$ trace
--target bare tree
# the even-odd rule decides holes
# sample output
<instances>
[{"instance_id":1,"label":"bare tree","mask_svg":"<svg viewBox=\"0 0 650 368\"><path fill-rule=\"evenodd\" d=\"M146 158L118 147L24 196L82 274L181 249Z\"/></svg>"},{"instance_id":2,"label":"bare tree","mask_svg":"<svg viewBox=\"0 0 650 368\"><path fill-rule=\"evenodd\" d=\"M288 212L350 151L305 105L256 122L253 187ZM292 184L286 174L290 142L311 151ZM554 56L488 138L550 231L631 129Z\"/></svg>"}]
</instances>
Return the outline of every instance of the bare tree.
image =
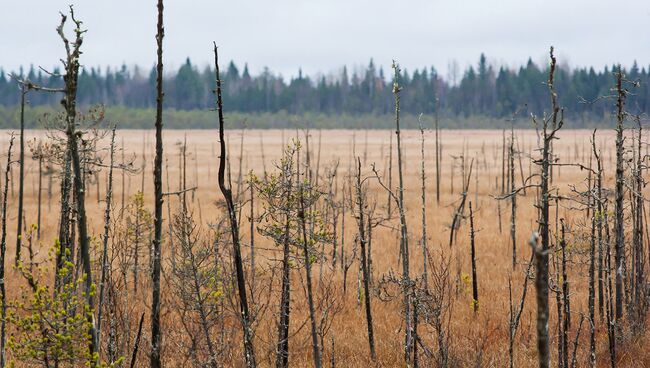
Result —
<instances>
[{"instance_id":1,"label":"bare tree","mask_svg":"<svg viewBox=\"0 0 650 368\"><path fill-rule=\"evenodd\" d=\"M428 256L427 237L427 227L426 204L426 183L425 160L425 144L424 129L421 122L421 117L418 119L421 136L421 170L420 174L421 182L421 202L422 224L422 235L421 242L423 262L423 277L425 289L428 288L427 263ZM437 189L437 200L439 203L439 189ZM436 135L438 134L437 129L437 116L436 119ZM438 159L436 153L436 163ZM437 178L438 180L438 173L436 173ZM437 141L436 143L436 150L437 148Z\"/></svg>"},{"instance_id":2,"label":"bare tree","mask_svg":"<svg viewBox=\"0 0 650 368\"><path fill-rule=\"evenodd\" d=\"M374 338L373 323L371 307L371 299L369 283L369 267L367 247L368 241L366 231L366 222L364 217L367 205L365 200L366 194L363 186L365 179L361 180L361 161L358 157L357 162L356 189L356 198L358 213L356 214L359 233L359 242L361 246L361 265L363 276L363 281L364 303L367 326L367 334L369 345L371 359L374 361L376 357ZM372 221L369 217L368 222Z\"/></svg>"},{"instance_id":3,"label":"bare tree","mask_svg":"<svg viewBox=\"0 0 650 368\"><path fill-rule=\"evenodd\" d=\"M0 311L1 315L0 324L0 367L4 368L6 364L6 330L7 308L5 277L5 270L6 242L7 204L7 199L10 176L11 164L11 156L14 140L13 133L10 139L7 157L7 162L5 172L5 180L2 198L2 216L0 246L0 298L2 298L0 302Z\"/></svg>"},{"instance_id":4,"label":"bare tree","mask_svg":"<svg viewBox=\"0 0 650 368\"><path fill-rule=\"evenodd\" d=\"M549 278L548 274L549 256L549 200L550 196L549 181L551 162L551 143L556 137L556 132L563 126L563 112L558 105L554 82L556 59L553 53L553 47L550 47L550 64L548 84L551 102L552 111L550 115L543 118L542 131L542 158L535 162L541 167L541 177L539 187L539 232L541 240L541 247L534 245L536 271L535 282L537 305L537 337L538 359L540 368L547 368L550 364L549 334L548 330L549 308Z\"/></svg>"},{"instance_id":5,"label":"bare tree","mask_svg":"<svg viewBox=\"0 0 650 368\"><path fill-rule=\"evenodd\" d=\"M219 75L218 52L217 47L215 42L214 46L216 85L215 93L217 98L217 108L219 124L219 137L220 147L219 168L218 175L219 187L226 203L227 208L233 247L233 261L236 274L236 280L239 298L246 364L248 368L252 368L256 367L255 353L252 340L251 319L249 311L241 252L241 247L239 235L239 225L236 216L236 210L232 195L232 190L226 186L225 179L226 153L226 144L224 134L224 122L220 75Z\"/></svg>"},{"instance_id":6,"label":"bare tree","mask_svg":"<svg viewBox=\"0 0 650 368\"><path fill-rule=\"evenodd\" d=\"M82 22L75 18L74 11L71 5L70 10L70 16L75 26L74 32L75 38L71 44L62 30L68 17L63 15L57 31L64 44L66 52L66 58L64 62L65 74L63 78L65 83L65 95L62 101L66 112L65 118L66 124L67 150L68 149L74 175L73 189L76 206L76 221L78 230L80 255L82 260L84 274L86 278L85 285L86 300L90 310L94 310L93 294L91 291L93 283L91 270L90 245L87 227L87 218L85 204L84 178L78 143L79 135L76 129L77 112L76 108L77 88L79 69L79 58L81 54L80 48L83 41L83 35ZM89 333L91 337L89 351L92 357L98 350L96 332L92 313L87 316L91 327Z\"/></svg>"},{"instance_id":7,"label":"bare tree","mask_svg":"<svg viewBox=\"0 0 650 368\"><path fill-rule=\"evenodd\" d=\"M99 289L99 296L97 322L97 341L101 343L101 335L102 313L104 304L105 286L107 279L107 274L109 271L108 249L111 213L113 176L114 156L115 134L115 126L112 130L110 150L110 158L109 165L108 182L105 201L106 201L106 205L104 217L104 226L103 243L101 263L101 275Z\"/></svg>"},{"instance_id":8,"label":"bare tree","mask_svg":"<svg viewBox=\"0 0 650 368\"><path fill-rule=\"evenodd\" d=\"M401 89L399 82L400 69L398 64L394 60L392 66L394 73L394 78L392 91L395 97L395 115L397 147L398 169L398 178L399 182L398 195L398 206L400 221L400 246L402 258L402 282L404 302L404 317L406 325L405 332L405 342L404 346L405 350L404 358L406 364L410 364L412 347L411 303L410 296L409 256L408 235L405 212L402 152L400 130L400 94Z\"/></svg>"},{"instance_id":9,"label":"bare tree","mask_svg":"<svg viewBox=\"0 0 650 368\"><path fill-rule=\"evenodd\" d=\"M478 287L476 267L475 237L474 218L472 207L472 203L470 200L469 204L469 208L470 214L469 213L470 223L470 245L472 277L472 305L474 312L478 312L479 306Z\"/></svg>"},{"instance_id":10,"label":"bare tree","mask_svg":"<svg viewBox=\"0 0 650 368\"><path fill-rule=\"evenodd\" d=\"M616 82L616 115L617 119L616 132L616 152L615 217L615 290L616 316L615 324L620 329L620 321L623 315L623 297L624 279L623 269L625 261L625 244L623 204L624 196L624 139L623 135L624 131L624 122L626 118L625 109L625 102L627 95L627 91L623 85L624 76L619 64L617 72L615 72Z\"/></svg>"},{"instance_id":11,"label":"bare tree","mask_svg":"<svg viewBox=\"0 0 650 368\"><path fill-rule=\"evenodd\" d=\"M151 341L150 364L151 368L160 368L162 364L161 356L162 340L162 331L160 319L161 305L161 263L162 215L163 198L162 187L162 168L163 148L162 135L163 123L162 119L163 109L163 44L164 32L163 17L164 7L163 0L157 0L157 32L156 36L157 50L156 83L156 113L155 126L156 134L154 166L154 236L152 246L152 297L151 332Z\"/></svg>"}]
</instances>

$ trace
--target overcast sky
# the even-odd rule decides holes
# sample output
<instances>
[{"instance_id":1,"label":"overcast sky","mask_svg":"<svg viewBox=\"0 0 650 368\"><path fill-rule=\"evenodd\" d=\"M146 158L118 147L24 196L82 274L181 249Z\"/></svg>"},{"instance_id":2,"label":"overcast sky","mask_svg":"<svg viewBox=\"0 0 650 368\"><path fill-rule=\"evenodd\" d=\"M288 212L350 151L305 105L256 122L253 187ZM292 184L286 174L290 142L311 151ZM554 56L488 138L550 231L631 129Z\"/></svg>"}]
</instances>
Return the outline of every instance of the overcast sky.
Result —
<instances>
[{"instance_id":1,"label":"overcast sky","mask_svg":"<svg viewBox=\"0 0 650 368\"><path fill-rule=\"evenodd\" d=\"M575 66L594 66L598 68L617 62L629 65L635 60L646 66L650 64L650 0L638 0L347 0L167 0L165 11L166 36L164 42L166 67L175 69L188 57L201 68L212 61L212 40L218 43L222 60L234 60L240 66L246 61L254 74L265 66L287 77L296 74L300 66L306 74L331 73L346 65L350 67L366 65L371 57L387 71L393 58L409 69L433 65L445 76L453 59L462 68L477 63L480 53L484 51L491 63L515 66L522 64L530 57L536 62L542 62L550 45L555 45L559 61ZM39 65L49 68L56 65L62 54L62 46L55 30L60 20L58 11L65 11L71 2L75 5L76 13L88 30L83 47L82 64L89 66L139 65L149 69L155 62L156 0L0 0L0 66L12 71L20 65Z\"/></svg>"}]
</instances>

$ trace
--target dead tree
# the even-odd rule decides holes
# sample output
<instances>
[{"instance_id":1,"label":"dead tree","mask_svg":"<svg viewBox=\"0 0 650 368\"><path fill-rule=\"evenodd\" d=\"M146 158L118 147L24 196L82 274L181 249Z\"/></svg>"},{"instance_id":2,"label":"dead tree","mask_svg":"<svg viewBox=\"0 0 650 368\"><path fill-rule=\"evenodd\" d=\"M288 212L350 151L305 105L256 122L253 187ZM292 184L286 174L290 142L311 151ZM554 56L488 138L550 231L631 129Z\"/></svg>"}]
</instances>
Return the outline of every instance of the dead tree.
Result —
<instances>
[{"instance_id":1,"label":"dead tree","mask_svg":"<svg viewBox=\"0 0 650 368\"><path fill-rule=\"evenodd\" d=\"M23 211L24 189L24 168L25 164L24 159L25 158L24 149L25 142L24 141L25 114L26 94L32 89L28 86L32 84L20 83L21 87L21 97L20 120L20 140L19 163L19 185L18 208L17 223L16 238L16 242L15 265L18 266L21 258L23 217L24 215Z\"/></svg>"},{"instance_id":2,"label":"dead tree","mask_svg":"<svg viewBox=\"0 0 650 368\"><path fill-rule=\"evenodd\" d=\"M562 334L561 338L562 342L562 355L563 367L568 368L569 364L568 355L569 357L569 346L568 348L569 339L568 335L571 324L571 315L568 277L566 265L566 250L565 227L564 219L560 219L561 223L561 236L560 240L561 260L561 266L562 278L561 291L558 290L562 297L562 301L561 305L563 306L562 312L563 320L558 322L562 324Z\"/></svg>"},{"instance_id":3,"label":"dead tree","mask_svg":"<svg viewBox=\"0 0 650 368\"><path fill-rule=\"evenodd\" d=\"M626 117L625 110L625 102L627 95L627 91L623 86L624 75L619 64L618 69L615 73L616 81L616 115L617 119L616 132L616 152L615 217L615 291L615 323L618 331L620 327L620 321L623 315L623 299L624 277L623 272L625 252L625 243L623 206L624 192L624 139L623 135L624 131L624 122Z\"/></svg>"},{"instance_id":4,"label":"dead tree","mask_svg":"<svg viewBox=\"0 0 650 368\"><path fill-rule=\"evenodd\" d=\"M589 204L593 207L591 212L592 216L591 224L589 278L589 292L588 301L590 332L590 353L589 360L591 368L596 366L596 335L595 304L595 287L596 247L598 247L598 276L599 308L601 320L602 318L603 289L602 270L602 220L601 183L601 179L602 173L600 156L596 148L596 128L592 135L592 153L596 160L597 165L597 169L593 183L589 189L591 199Z\"/></svg>"},{"instance_id":5,"label":"dead tree","mask_svg":"<svg viewBox=\"0 0 650 368\"><path fill-rule=\"evenodd\" d=\"M7 206L7 199L10 176L11 164L11 155L14 141L14 137L12 133L9 144L5 174L5 180L2 198L2 216L0 246L0 311L1 315L0 324L0 367L5 367L6 363L6 329L7 307L5 277L5 270L6 242Z\"/></svg>"},{"instance_id":6,"label":"dead tree","mask_svg":"<svg viewBox=\"0 0 650 368\"><path fill-rule=\"evenodd\" d=\"M470 245L472 277L472 298L473 296L472 305L473 309L475 313L478 312L479 306L478 287L477 282L476 261L475 242L475 238L474 219L472 207L472 203L470 200L469 204L470 232Z\"/></svg>"},{"instance_id":7,"label":"dead tree","mask_svg":"<svg viewBox=\"0 0 650 368\"><path fill-rule=\"evenodd\" d=\"M155 126L156 134L154 166L154 200L155 204L154 217L154 235L152 247L152 297L151 332L151 341L150 364L151 368L160 368L162 364L161 358L162 338L160 317L161 305L161 255L163 194L162 189L162 168L163 148L162 135L163 123L162 119L163 109L163 42L164 34L163 15L164 7L163 0L157 0L157 32L156 36L157 50L156 83L156 111Z\"/></svg>"},{"instance_id":8,"label":"dead tree","mask_svg":"<svg viewBox=\"0 0 650 368\"><path fill-rule=\"evenodd\" d=\"M105 291L105 286L109 270L108 249L108 244L110 227L112 196L114 156L115 134L115 126L112 129L109 166L108 181L105 200L106 201L106 205L104 217L104 223L103 246L101 262L101 275L99 289L99 296L97 322L97 341L101 343L101 328Z\"/></svg>"},{"instance_id":9,"label":"dead tree","mask_svg":"<svg viewBox=\"0 0 650 368\"><path fill-rule=\"evenodd\" d=\"M62 62L66 73L63 77L65 85L64 97L62 103L65 110L65 119L67 146L74 176L73 184L74 196L76 207L76 219L79 241L79 248L85 276L85 287L86 301L90 310L94 310L93 292L91 293L93 286L90 253L90 241L87 228L87 218L85 206L84 178L78 143L81 134L76 131L77 119L76 101L78 76L80 67L79 60L81 53L80 49L83 39L82 22L75 18L73 7L70 6L70 16L74 24L74 41L70 42L65 35L63 29L68 16L62 15L61 22L56 29L65 47L66 59ZM87 317L90 327L89 333L90 337L89 352L91 356L95 355L98 349L98 345L93 314L89 313Z\"/></svg>"},{"instance_id":10,"label":"dead tree","mask_svg":"<svg viewBox=\"0 0 650 368\"><path fill-rule=\"evenodd\" d=\"M422 224L422 235L421 242L423 262L423 277L425 289L428 288L427 263L428 256L427 239L427 228L426 205L426 183L425 160L425 144L424 129L419 117L419 125L421 136L421 186L421 202ZM439 195L439 190L438 190L436 195ZM436 128L436 135L437 133L437 126ZM436 150L437 148L437 142L436 144ZM439 197L437 199L439 202Z\"/></svg>"},{"instance_id":11,"label":"dead tree","mask_svg":"<svg viewBox=\"0 0 650 368\"><path fill-rule=\"evenodd\" d=\"M359 240L361 248L361 266L363 275L364 303L367 326L367 334L369 345L371 359L374 361L376 357L374 338L372 314L371 309L371 300L369 282L369 265L367 249L368 240L366 235L366 223L364 219L364 215L367 205L365 200L366 194L362 187L365 180L361 180L361 161L358 157L357 161L356 190L356 199L358 212L357 217L359 236Z\"/></svg>"},{"instance_id":12,"label":"dead tree","mask_svg":"<svg viewBox=\"0 0 650 368\"><path fill-rule=\"evenodd\" d=\"M405 212L403 172L400 121L400 94L401 89L399 82L400 69L398 64L393 61L392 67L394 71L394 78L392 91L395 97L395 115L398 165L398 178L399 182L398 197L398 206L400 221L400 247L402 258L402 282L404 302L404 317L406 325L405 332L405 342L404 346L405 352L404 357L406 365L410 364L412 345L411 307L410 294L409 257L408 234Z\"/></svg>"},{"instance_id":13,"label":"dead tree","mask_svg":"<svg viewBox=\"0 0 650 368\"><path fill-rule=\"evenodd\" d=\"M219 187L226 203L232 240L233 250L233 260L236 276L236 280L238 292L244 343L245 361L248 368L252 368L256 367L255 352L253 346L251 324L251 317L249 311L241 250L241 245L239 235L239 226L236 214L236 210L232 195L232 190L226 186L225 180L226 158L226 144L224 134L224 120L221 87L221 81L219 71L217 43L214 43L216 86L215 92L217 100L217 107L219 126L219 135L220 151L218 177Z\"/></svg>"},{"instance_id":14,"label":"dead tree","mask_svg":"<svg viewBox=\"0 0 650 368\"><path fill-rule=\"evenodd\" d=\"M636 116L637 128L638 133L636 145L636 160L634 168L634 193L633 236L634 281L633 312L633 319L635 332L639 332L643 327L648 304L647 297L647 291L645 273L645 267L646 257L644 249L644 235L643 237L645 199L643 193L643 189L646 183L643 178L644 162L644 157L642 153L642 128L640 116Z\"/></svg>"},{"instance_id":15,"label":"dead tree","mask_svg":"<svg viewBox=\"0 0 650 368\"><path fill-rule=\"evenodd\" d=\"M250 263L251 271L250 269L251 277L251 285L255 286L255 276L256 272L255 267L255 229L254 206L254 188L251 182L250 184L249 182L250 204L249 222L250 226ZM251 173L252 176L252 170Z\"/></svg>"},{"instance_id":16,"label":"dead tree","mask_svg":"<svg viewBox=\"0 0 650 368\"><path fill-rule=\"evenodd\" d=\"M435 147L436 153L435 157L436 163L436 200L439 205L440 199L440 179L441 175L440 171L441 159L440 155L441 155L440 139L439 122L439 100L440 99L436 98L435 117Z\"/></svg>"},{"instance_id":17,"label":"dead tree","mask_svg":"<svg viewBox=\"0 0 650 368\"><path fill-rule=\"evenodd\" d=\"M511 197L511 218L510 231L512 246L512 263L513 269L516 265L517 259L516 234L516 221L517 195L515 192L516 188L514 177L515 173L514 158L514 117L511 127L510 141L508 153L509 157L509 170L511 179L510 184L510 189L511 193L515 193ZM525 184L523 181L522 185L525 189Z\"/></svg>"},{"instance_id":18,"label":"dead tree","mask_svg":"<svg viewBox=\"0 0 650 368\"><path fill-rule=\"evenodd\" d=\"M549 200L550 196L549 181L551 162L551 143L556 137L556 132L563 126L563 112L558 105L557 96L554 85L554 77L556 65L556 60L551 46L550 51L550 64L548 84L552 110L551 115L543 117L542 132L542 157L534 163L541 167L541 175L539 187L539 217L538 221L541 246L534 246L536 271L535 283L537 304L537 343L539 368L547 368L550 364L550 354L548 325L549 313L549 277L548 273L549 259Z\"/></svg>"}]
</instances>

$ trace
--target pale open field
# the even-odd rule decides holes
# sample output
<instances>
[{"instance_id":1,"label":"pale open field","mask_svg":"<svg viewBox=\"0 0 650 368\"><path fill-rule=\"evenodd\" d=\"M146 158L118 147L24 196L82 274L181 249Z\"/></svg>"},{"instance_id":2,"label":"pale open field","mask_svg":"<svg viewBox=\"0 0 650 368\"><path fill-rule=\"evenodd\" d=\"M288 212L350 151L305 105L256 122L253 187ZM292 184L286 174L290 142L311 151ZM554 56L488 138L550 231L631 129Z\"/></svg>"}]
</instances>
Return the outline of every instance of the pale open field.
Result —
<instances>
[{"instance_id":1,"label":"pale open field","mask_svg":"<svg viewBox=\"0 0 650 368\"><path fill-rule=\"evenodd\" d=\"M425 132L426 204L429 253L452 256L451 274L455 289L449 335L452 366L504 367L508 365L508 279L512 277L513 299L518 302L530 251L526 242L536 228L535 189L530 189L518 198L517 230L518 266L512 270L509 232L510 201L496 201L501 186L503 132L494 130L441 131L442 149L440 203L436 201L434 133ZM314 265L315 286L320 291L327 284L332 285L338 308L325 339L324 361L330 364L333 344L337 367L402 366L403 324L401 318L401 298L383 302L373 295L372 304L378 360L373 364L369 358L364 310L357 302L357 262L351 267L347 279L347 293L343 293L341 267L331 268L331 249L325 248L325 266ZM214 130L164 131L167 172L163 173L165 191L179 191L179 141L187 140L187 187L198 187L188 198L196 219L205 225L224 216L216 202L223 199L217 185L218 135ZM319 173L319 186L327 192L325 173L338 160L338 198L354 172L353 159L360 157L364 176L372 176L371 164L375 163L384 183L388 182L387 171L390 131L323 130L308 132L311 168ZM241 171L262 176L265 171L274 172L284 146L297 136L305 145L305 131L240 130L228 132L233 189L237 191L241 153ZM258 234L256 301L253 308L259 311L255 339L258 362L264 366L273 365L279 295L277 274L269 287L271 269L278 266L281 253L269 240ZM570 261L571 305L574 321L570 333L572 344L582 314L587 315L587 233L585 210L571 210L578 205L568 200L561 202L557 214L566 221ZM420 131L404 131L403 136L405 193L410 246L411 275L416 276L422 272L421 230ZM460 280L470 273L469 240L469 221L462 221L454 247L448 247L451 220L461 194L461 155L466 165L475 160L467 200L472 202L475 215L479 313L473 314L471 307L471 289ZM311 366L311 343L303 288L304 270L294 270L290 351L290 366ZM145 141L144 191L146 207L153 212L153 131L117 131L117 148L124 148L126 158L135 157L135 167L141 167L143 147ZM394 218L387 227L378 227L373 234L372 257L374 281L393 270L399 276L398 219ZM185 339L173 302L175 292L167 286L163 292L163 356L170 366L183 366ZM515 345L515 367L536 366L534 291L531 282ZM58 234L59 182L55 176L52 185L52 197L48 197L48 177L43 178L43 213L40 242L36 247L42 260ZM589 164L591 131L561 130L554 150L560 162ZM89 183L86 195L94 237L101 236L107 171L105 167L99 174L99 184ZM537 170L528 157L536 155L537 136L534 130L515 131L517 145L522 153L521 163L516 159L515 181L520 186L522 178ZM647 338L641 337L619 345L620 366L650 366ZM115 218L119 218L123 193L126 203L141 188L142 173L125 175L116 170L114 184ZM28 225L36 223L38 165L27 151L25 217ZM562 167L555 170L553 186L562 194L572 196L570 184L580 191L586 190L587 171L571 167ZM221 362L225 366L243 366L237 322L228 311L226 340L214 339L233 345ZM146 314L143 340L148 341L148 284L143 270L143 287L130 297L133 302L128 313L135 326L141 312ZM597 132L597 146L602 150L606 176L605 186L612 187L614 140L613 131ZM13 264L18 185L14 182L9 189L8 265ZM604 324L596 317L598 366L608 366L607 336ZM377 213L384 213L388 195L374 180L369 180L369 202L377 204ZM577 367L587 363L589 323L585 321L578 342ZM356 224L348 209L345 216L345 247L350 256L357 231ZM420 320L419 332L424 346L435 354L437 350L433 328ZM8 297L15 297L22 282L14 269L8 271ZM553 355L556 360L556 322L555 295L551 292L551 330ZM247 255L249 240L247 201L242 209L242 240ZM4 169L9 131L0 133L0 147ZM148 347L144 343L137 366L148 364ZM44 138L44 132L27 131L27 141ZM423 366L435 366L435 361L420 350ZM397 187L397 156L394 151L393 188ZM177 211L178 198L171 195L171 212ZM556 209L552 208L551 223L555 224ZM122 161L122 152L116 152L116 162ZM319 283L320 267L325 276ZM340 240L341 222L337 223Z\"/></svg>"}]
</instances>

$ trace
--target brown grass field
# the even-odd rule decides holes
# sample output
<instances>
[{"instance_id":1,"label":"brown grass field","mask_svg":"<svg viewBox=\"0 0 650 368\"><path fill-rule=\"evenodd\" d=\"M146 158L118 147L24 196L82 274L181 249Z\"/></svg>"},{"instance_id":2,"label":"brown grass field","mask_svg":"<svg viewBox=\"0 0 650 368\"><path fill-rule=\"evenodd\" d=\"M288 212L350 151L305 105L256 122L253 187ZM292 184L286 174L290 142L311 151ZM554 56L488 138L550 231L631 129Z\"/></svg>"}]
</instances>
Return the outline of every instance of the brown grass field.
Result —
<instances>
[{"instance_id":1,"label":"brown grass field","mask_svg":"<svg viewBox=\"0 0 650 368\"><path fill-rule=\"evenodd\" d=\"M449 335L451 366L508 367L509 278L513 286L513 303L518 303L530 252L527 240L537 228L534 188L518 197L517 231L518 265L512 269L510 237L510 201L494 199L500 194L503 132L498 130L442 131L440 204L436 200L434 132L426 130L427 226L429 252L436 258L442 253L451 258L451 277L454 289ZM347 292L343 294L343 275L340 267L331 268L330 249L325 248L325 264L318 262L312 267L317 300L326 284L332 286L336 309L324 346L323 363L329 367L333 353L337 367L403 367L403 342L404 338L401 297L386 302L372 295L377 359L374 363L369 357L364 308L357 302L358 262L352 264L347 279ZM179 141L187 140L187 187L197 186L197 191L187 196L196 220L204 226L225 216L218 203L223 199L217 185L218 133L212 130L164 131L167 172L163 172L163 191L179 191ZM364 176L372 176L371 166L374 162L386 184L390 131L311 130L308 147L314 171L318 161L320 186L326 191L324 174L338 159L338 194L354 172L353 158L359 156ZM255 347L259 366L274 365L279 297L279 265L282 251L261 235L256 234L257 262L253 309L259 312L255 324ZM305 131L232 130L228 132L232 185L236 192L240 165L245 178L251 170L260 177L265 169L272 173L285 145L296 136L305 144ZM581 316L587 316L588 220L584 210L577 210L577 204L564 199L556 212L566 221L570 266L571 305L574 322L569 333L571 355ZM416 276L422 272L420 166L420 131L403 131L406 216L409 230L411 275ZM462 220L454 247L448 247L451 220L461 192L461 156L465 154L465 166L475 160L467 200L472 202L475 214L479 312L473 313L471 289L466 283L470 271L469 220ZM293 270L290 366L312 366L308 316L304 287L303 268ZM174 301L176 292L163 281L163 358L168 367L192 365L185 351L189 343ZM392 271L400 275L398 218L393 218L386 227L378 227L373 234L372 256L374 281ZM135 157L135 167L141 167L143 150L146 155L144 194L146 207L153 212L153 131L118 131L116 148L124 147L126 158ZM528 367L537 365L534 285L531 280L515 343L514 367ZM41 241L34 241L37 259L44 260L58 233L59 181L54 175L51 198L47 195L48 177L44 177ZM129 297L132 303L125 312L132 322L127 339L133 339L140 314L145 313L143 340L136 366L148 366L149 313L150 293L147 271L143 269L141 287ZM240 328L233 312L237 308L227 301L223 326L214 332L215 343L228 345L220 359L223 366L243 367ZM589 164L591 131L561 130L554 148L560 162ZM9 192L7 283L9 299L18 297L25 283L12 266L14 261L18 184L12 181ZM90 182L85 190L91 223L91 233L99 246L102 231L107 168L100 171L98 184ZM642 334L619 343L619 367L650 367L649 339ZM36 224L38 165L27 150L25 202L26 225ZM587 171L572 167L555 168L553 187L561 194L572 196L571 185L582 191L586 190ZM123 190L127 203L141 187L142 173L127 174L123 183L121 171L114 172L114 217L119 223ZM537 136L534 130L515 131L525 177L538 169L528 157L536 157ZM598 131L596 140L604 158L606 187L613 188L614 164L614 131ZM606 326L596 312L598 366L609 366ZM585 319L577 342L576 367L587 366L589 346L589 322ZM553 365L557 363L557 318L554 292L550 292L550 330ZM377 213L385 213L388 194L373 180L369 180L369 202L377 204ZM345 247L350 257L358 229L349 209L345 215ZM423 320L418 329L424 346L435 355L437 350L435 330ZM249 252L248 200L242 205L241 234L245 255ZM1 165L4 171L9 132L0 132ZM436 366L435 360L419 347L421 366ZM44 138L43 131L27 131L27 142ZM168 252L167 222L163 224L163 254ZM394 151L393 188L397 188L397 156ZM178 210L178 196L170 196L172 213ZM226 286L224 298L234 301L234 290ZM515 181L521 185L520 167L517 159ZM167 278L168 261L163 262L163 280ZM551 223L555 225L555 206L551 210ZM552 281L556 270L552 265L550 271ZM115 158L119 163L122 153L118 151ZM13 181L18 180L14 164ZM319 281L320 267L324 276Z\"/></svg>"}]
</instances>

